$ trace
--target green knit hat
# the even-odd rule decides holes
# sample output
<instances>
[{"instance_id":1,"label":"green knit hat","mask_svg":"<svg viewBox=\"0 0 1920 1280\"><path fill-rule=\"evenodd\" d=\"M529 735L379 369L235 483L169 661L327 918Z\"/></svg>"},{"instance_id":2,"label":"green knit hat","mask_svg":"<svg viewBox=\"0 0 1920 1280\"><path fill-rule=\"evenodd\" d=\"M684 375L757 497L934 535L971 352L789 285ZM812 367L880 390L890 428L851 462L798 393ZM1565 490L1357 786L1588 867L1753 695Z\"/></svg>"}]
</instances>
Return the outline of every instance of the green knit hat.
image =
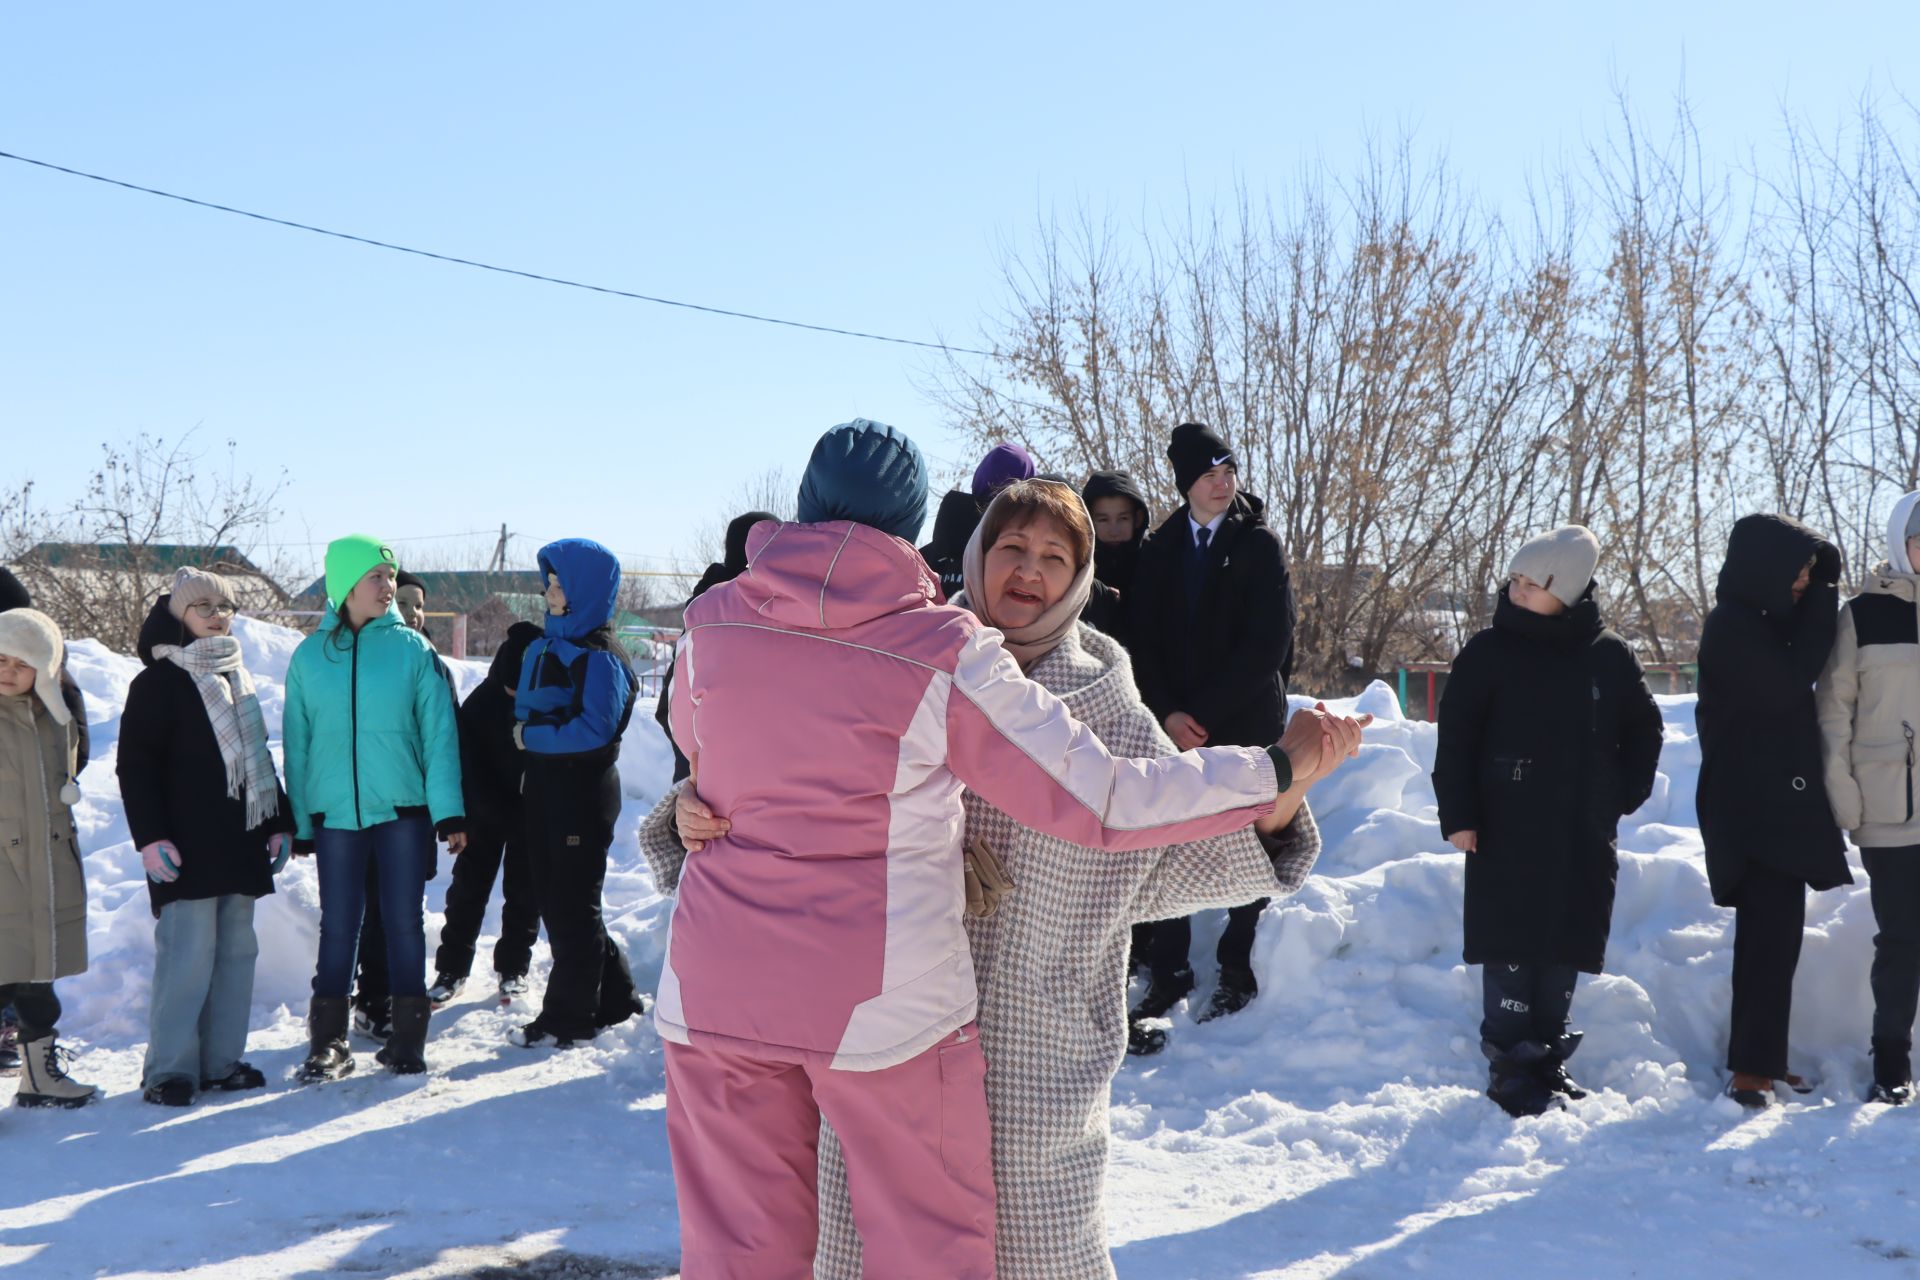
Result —
<instances>
[{"instance_id":1,"label":"green knit hat","mask_svg":"<svg viewBox=\"0 0 1920 1280\"><path fill-rule=\"evenodd\" d=\"M329 543L325 557L325 588L329 606L338 611L351 591L369 571L383 564L398 568L397 560L392 550L377 539L366 535L349 535Z\"/></svg>"}]
</instances>

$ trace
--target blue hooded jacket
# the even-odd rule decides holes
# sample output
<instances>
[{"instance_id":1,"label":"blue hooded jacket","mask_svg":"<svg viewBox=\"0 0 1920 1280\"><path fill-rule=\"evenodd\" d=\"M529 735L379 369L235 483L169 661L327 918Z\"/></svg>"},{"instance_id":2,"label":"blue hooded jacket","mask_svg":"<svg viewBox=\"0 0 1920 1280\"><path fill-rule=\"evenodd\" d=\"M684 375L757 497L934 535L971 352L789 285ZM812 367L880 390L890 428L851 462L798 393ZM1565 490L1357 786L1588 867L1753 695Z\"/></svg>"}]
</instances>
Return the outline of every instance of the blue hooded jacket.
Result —
<instances>
[{"instance_id":1,"label":"blue hooded jacket","mask_svg":"<svg viewBox=\"0 0 1920 1280\"><path fill-rule=\"evenodd\" d=\"M618 559L602 545L588 539L563 539L542 548L537 559L542 573L557 576L569 602L566 614L547 616L543 638L532 643L523 662L514 706L524 747L531 755L607 765L614 762L636 698L638 683L624 653L615 642L611 626L621 577Z\"/></svg>"}]
</instances>

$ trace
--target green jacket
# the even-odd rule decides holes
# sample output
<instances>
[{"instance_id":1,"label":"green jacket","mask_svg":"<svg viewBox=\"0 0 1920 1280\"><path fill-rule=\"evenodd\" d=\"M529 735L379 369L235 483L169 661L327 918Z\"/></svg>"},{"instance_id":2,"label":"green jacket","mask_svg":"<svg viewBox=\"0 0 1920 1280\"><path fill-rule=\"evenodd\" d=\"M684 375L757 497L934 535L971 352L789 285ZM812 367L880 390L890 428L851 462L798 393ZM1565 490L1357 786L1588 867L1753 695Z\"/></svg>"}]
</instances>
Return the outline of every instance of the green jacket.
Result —
<instances>
[{"instance_id":1,"label":"green jacket","mask_svg":"<svg viewBox=\"0 0 1920 1280\"><path fill-rule=\"evenodd\" d=\"M360 830L424 809L442 835L464 828L464 810L455 707L449 678L427 638L405 626L396 607L353 634L343 630L337 614L329 609L318 630L298 647L288 669L283 727L286 787L296 819L296 840L309 841L318 820L335 829Z\"/></svg>"}]
</instances>

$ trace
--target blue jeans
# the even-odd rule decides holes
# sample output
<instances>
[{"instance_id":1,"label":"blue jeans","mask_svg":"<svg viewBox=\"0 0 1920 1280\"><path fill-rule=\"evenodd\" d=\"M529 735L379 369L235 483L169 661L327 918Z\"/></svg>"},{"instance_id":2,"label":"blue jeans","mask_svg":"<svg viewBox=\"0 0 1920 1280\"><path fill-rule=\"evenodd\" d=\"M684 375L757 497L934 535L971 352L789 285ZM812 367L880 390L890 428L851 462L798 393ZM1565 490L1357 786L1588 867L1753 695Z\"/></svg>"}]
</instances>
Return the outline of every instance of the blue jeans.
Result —
<instances>
[{"instance_id":1,"label":"blue jeans","mask_svg":"<svg viewBox=\"0 0 1920 1280\"><path fill-rule=\"evenodd\" d=\"M195 1084L227 1078L239 1063L247 1037L258 947L254 926L255 899L245 895L225 895L217 898L173 901L163 907L155 929L155 958L150 1007L150 1039L143 1072L143 1089L174 1078Z\"/></svg>"},{"instance_id":2,"label":"blue jeans","mask_svg":"<svg viewBox=\"0 0 1920 1280\"><path fill-rule=\"evenodd\" d=\"M315 997L344 998L350 994L365 903L369 863L374 869L385 933L391 995L398 997L424 997L426 993L423 899L427 873L436 853L433 827L425 817L404 817L356 831L319 827L314 834L321 903L319 951L313 990Z\"/></svg>"}]
</instances>

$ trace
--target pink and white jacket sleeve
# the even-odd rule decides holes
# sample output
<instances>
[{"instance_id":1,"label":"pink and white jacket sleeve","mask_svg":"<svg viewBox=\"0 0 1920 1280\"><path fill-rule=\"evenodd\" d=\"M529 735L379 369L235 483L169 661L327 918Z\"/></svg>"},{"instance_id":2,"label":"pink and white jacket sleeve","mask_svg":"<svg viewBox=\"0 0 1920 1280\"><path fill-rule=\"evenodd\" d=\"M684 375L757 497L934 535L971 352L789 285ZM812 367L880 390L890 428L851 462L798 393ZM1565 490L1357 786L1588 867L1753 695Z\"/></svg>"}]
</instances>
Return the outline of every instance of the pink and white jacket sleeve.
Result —
<instances>
[{"instance_id":1,"label":"pink and white jacket sleeve","mask_svg":"<svg viewBox=\"0 0 1920 1280\"><path fill-rule=\"evenodd\" d=\"M1048 691L1026 678L1001 644L998 632L981 628L968 639L957 657L947 712L948 765L953 774L986 801L1027 827L1075 844L1117 853L1191 841L1240 830L1274 810L1278 780L1270 757L1259 748L1213 748L1156 759L1118 759Z\"/></svg>"}]
</instances>

